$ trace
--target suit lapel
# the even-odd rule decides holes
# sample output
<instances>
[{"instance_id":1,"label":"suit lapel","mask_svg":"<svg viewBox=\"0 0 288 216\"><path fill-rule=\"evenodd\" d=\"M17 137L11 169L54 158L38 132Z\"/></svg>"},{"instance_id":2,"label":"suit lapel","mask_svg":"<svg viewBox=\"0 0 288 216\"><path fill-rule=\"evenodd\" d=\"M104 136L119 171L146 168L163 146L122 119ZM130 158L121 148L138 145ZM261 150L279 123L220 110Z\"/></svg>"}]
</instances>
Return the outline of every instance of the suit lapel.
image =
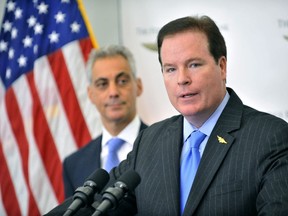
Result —
<instances>
[{"instance_id":1,"label":"suit lapel","mask_svg":"<svg viewBox=\"0 0 288 216\"><path fill-rule=\"evenodd\" d=\"M212 181L216 173L225 157L225 156L232 145L234 140L234 138L228 134L222 131L222 132L219 131L218 135L214 135L210 137L205 149L205 151L203 155L193 184L190 193L188 200L189 205L187 205L188 209L185 209L185 212L189 212L188 216L193 214L204 195L204 194ZM223 144L218 142L217 136L220 136L228 144Z\"/></svg>"},{"instance_id":2,"label":"suit lapel","mask_svg":"<svg viewBox=\"0 0 288 216\"><path fill-rule=\"evenodd\" d=\"M183 138L183 117L179 117L173 124L169 125L163 136L161 143L161 149L163 162L162 163L162 170L164 170L164 180L163 184L165 184L166 191L165 195L165 199L168 201L169 205L165 205L166 211L169 207L169 212L173 214L169 214L171 215L179 214L180 210L179 201L180 194L179 193L180 182L179 184L180 174L179 168L180 166L180 153L182 148Z\"/></svg>"},{"instance_id":3,"label":"suit lapel","mask_svg":"<svg viewBox=\"0 0 288 216\"><path fill-rule=\"evenodd\" d=\"M95 140L96 144L95 143L96 151L94 152L98 152L95 155L96 159L95 160L96 166L94 167L99 168L101 167L101 156L102 146L101 144L103 136L102 134Z\"/></svg>"},{"instance_id":4,"label":"suit lapel","mask_svg":"<svg viewBox=\"0 0 288 216\"><path fill-rule=\"evenodd\" d=\"M229 88L230 98L226 106L216 124L210 136L201 159L198 170L187 201L189 203L186 207L183 215L193 215L202 199L209 186L213 180L227 153L233 144L235 138L229 134L231 131L236 130L240 127L240 125L242 114L242 109L243 105L241 101L235 93Z\"/></svg>"},{"instance_id":5,"label":"suit lapel","mask_svg":"<svg viewBox=\"0 0 288 216\"><path fill-rule=\"evenodd\" d=\"M141 119L140 129L139 127L139 132L144 129L148 127L144 122L143 123Z\"/></svg>"}]
</instances>

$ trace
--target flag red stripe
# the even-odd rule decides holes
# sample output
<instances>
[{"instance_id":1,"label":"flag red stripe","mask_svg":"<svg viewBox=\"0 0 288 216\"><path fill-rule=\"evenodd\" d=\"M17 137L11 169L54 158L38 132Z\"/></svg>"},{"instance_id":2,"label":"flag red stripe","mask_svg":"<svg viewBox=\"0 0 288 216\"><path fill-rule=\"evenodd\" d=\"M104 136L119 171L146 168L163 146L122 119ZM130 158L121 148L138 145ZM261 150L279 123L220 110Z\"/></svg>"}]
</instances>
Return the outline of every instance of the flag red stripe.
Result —
<instances>
[{"instance_id":1,"label":"flag red stripe","mask_svg":"<svg viewBox=\"0 0 288 216\"><path fill-rule=\"evenodd\" d=\"M63 105L66 112L67 118L70 124L71 129L78 147L81 147L86 144L91 140L91 136L81 110L71 79L69 75L69 71L68 71L64 57L61 51L56 52L48 56L48 60L53 74L58 87L59 94L61 95Z\"/></svg>"},{"instance_id":2,"label":"flag red stripe","mask_svg":"<svg viewBox=\"0 0 288 216\"><path fill-rule=\"evenodd\" d=\"M90 53L92 48L93 48L93 46L92 42L90 38L84 38L86 39L79 40L80 47L82 51L83 55L83 58L86 63L87 61Z\"/></svg>"},{"instance_id":3,"label":"flag red stripe","mask_svg":"<svg viewBox=\"0 0 288 216\"><path fill-rule=\"evenodd\" d=\"M16 1L13 10L6 10L3 19L3 24L7 19L18 33L16 38L12 38L11 34L6 38L11 46L17 45L14 51L16 56L25 56L25 65L21 65L16 58L9 58L8 50L3 50L4 58L0 58L0 64L6 68L2 71L10 71L12 76L8 78L11 85L9 90L4 88L4 83L0 82L0 97L3 102L0 117L0 210L0 215L43 215L56 205L64 201L64 183L62 179L62 160L70 153L83 146L91 140L91 131L97 130L92 126L101 124L91 111L91 106L85 93L87 81L85 76L84 65L88 59L90 51L93 47L93 42L87 33L85 23L77 9L79 1L72 1L69 5L62 2L53 6L47 3L48 8L47 13L38 16L37 9L42 2L22 4ZM23 40L27 35L24 31L20 31L24 26L28 30L33 28L26 20L33 15L38 24L51 31L44 31L40 34L36 33L29 35L33 42L33 46L23 46ZM61 12L67 16L73 14L73 19L60 22L51 19L49 23L43 21L52 16L59 11L61 7ZM11 18L9 13L15 13L16 9L21 9L23 16ZM59 37L56 41L49 35L55 31ZM72 23L76 28L71 29ZM15 73L18 78L14 81ZM25 9L32 13L26 13ZM12 64L16 67L8 67ZM37 59L38 53L41 57ZM77 26L82 27L77 30ZM95 124L93 119L97 120Z\"/></svg>"},{"instance_id":4,"label":"flag red stripe","mask_svg":"<svg viewBox=\"0 0 288 216\"><path fill-rule=\"evenodd\" d=\"M3 152L1 140L0 141L0 177L1 193L2 197L3 205L6 210L7 215L22 215L19 205L17 201L17 198L16 194L8 168Z\"/></svg>"},{"instance_id":5,"label":"flag red stripe","mask_svg":"<svg viewBox=\"0 0 288 216\"><path fill-rule=\"evenodd\" d=\"M24 125L22 119L21 113L18 106L17 99L12 88L10 88L6 93L6 98L5 96L6 101L7 113L14 134L18 135L16 136L15 136L21 156L23 171L27 187L28 187L29 193L29 207L28 211L29 215L40 215L38 208L33 195L31 189L29 182L28 165L29 150L29 146L25 133Z\"/></svg>"},{"instance_id":6,"label":"flag red stripe","mask_svg":"<svg viewBox=\"0 0 288 216\"><path fill-rule=\"evenodd\" d=\"M28 73L27 78L33 100L33 106L32 110L33 114L33 130L36 142L48 176L50 180L58 201L61 202L64 200L64 187L62 179L62 164L56 147L47 122L39 97L34 81L34 73Z\"/></svg>"}]
</instances>

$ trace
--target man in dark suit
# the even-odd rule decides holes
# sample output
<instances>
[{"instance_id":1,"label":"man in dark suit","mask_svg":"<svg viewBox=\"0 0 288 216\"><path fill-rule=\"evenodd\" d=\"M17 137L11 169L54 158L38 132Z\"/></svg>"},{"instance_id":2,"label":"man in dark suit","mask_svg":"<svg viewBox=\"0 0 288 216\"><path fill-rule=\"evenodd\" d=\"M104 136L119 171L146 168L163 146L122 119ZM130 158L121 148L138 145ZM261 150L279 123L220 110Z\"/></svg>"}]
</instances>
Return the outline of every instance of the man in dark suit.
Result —
<instances>
[{"instance_id":1,"label":"man in dark suit","mask_svg":"<svg viewBox=\"0 0 288 216\"><path fill-rule=\"evenodd\" d=\"M77 187L82 186L86 178L94 171L98 168L106 168L109 149L108 144L110 139L114 137L121 138L124 142L119 149L117 153L120 161L126 158L127 154L132 150L133 143L137 136L139 131L147 127L140 119L137 115L136 110L136 98L142 94L142 86L141 79L136 76L135 62L131 52L126 47L113 45L112 46L104 47L100 49L94 50L90 54L87 66L90 83L88 87L88 95L91 101L99 111L103 127L103 132L100 136L93 140L84 147L75 152L66 158L63 163L63 174L66 198L72 196Z\"/></svg>"},{"instance_id":2,"label":"man in dark suit","mask_svg":"<svg viewBox=\"0 0 288 216\"><path fill-rule=\"evenodd\" d=\"M157 38L159 59L167 92L171 103L181 114L154 124L141 132L135 141L132 151L124 161L110 172L110 186L126 171L132 169L139 173L141 181L137 188L122 199L117 208L107 212L108 215L169 216L244 216L267 215L288 216L288 124L283 120L272 115L258 111L244 104L231 88L226 87L226 47L224 39L215 23L207 16L202 17L184 17L170 22L161 28ZM204 134L204 138L201 142L198 150L201 160L191 187L185 187L189 180L184 178L182 174L190 174L193 170L182 170L182 166L186 158L185 150L189 149L190 138L195 131ZM93 208L82 208L78 213L83 214L93 212ZM181 197L186 191L188 194L187 201ZM50 213L57 213L57 208Z\"/></svg>"},{"instance_id":3,"label":"man in dark suit","mask_svg":"<svg viewBox=\"0 0 288 216\"><path fill-rule=\"evenodd\" d=\"M164 81L169 98L172 104L182 115L176 116L153 125L139 135L134 144L133 150L126 161L120 164L111 174L112 181L120 176L128 169L133 169L138 172L141 177L141 182L135 190L136 203L134 211L143 216L168 216L183 215L187 216L196 215L206 216L213 215L218 216L283 215L288 215L288 124L283 120L271 115L258 111L243 104L232 88L226 88L226 47L224 39L215 23L208 17L186 17L175 20L165 25L158 34L158 52ZM199 149L201 156L200 163L183 212L180 207L181 201L181 178L180 171L182 154L188 137L194 130L198 130L207 135ZM122 202L115 211L117 215L125 215L125 210L133 208Z\"/></svg>"}]
</instances>

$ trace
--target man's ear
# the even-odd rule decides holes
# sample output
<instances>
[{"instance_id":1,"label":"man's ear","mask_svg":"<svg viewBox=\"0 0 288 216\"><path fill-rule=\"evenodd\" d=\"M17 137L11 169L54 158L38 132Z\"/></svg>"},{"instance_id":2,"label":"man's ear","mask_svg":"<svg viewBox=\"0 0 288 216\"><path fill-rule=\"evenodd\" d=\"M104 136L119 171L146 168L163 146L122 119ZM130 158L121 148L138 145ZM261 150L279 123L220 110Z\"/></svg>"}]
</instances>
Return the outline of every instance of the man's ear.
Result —
<instances>
[{"instance_id":1,"label":"man's ear","mask_svg":"<svg viewBox=\"0 0 288 216\"><path fill-rule=\"evenodd\" d=\"M142 80L139 78L136 79L137 91L137 96L140 96L142 94L143 90Z\"/></svg>"},{"instance_id":2,"label":"man's ear","mask_svg":"<svg viewBox=\"0 0 288 216\"><path fill-rule=\"evenodd\" d=\"M89 85L87 88L87 94L91 102L92 101L93 103L93 94L92 87Z\"/></svg>"},{"instance_id":3,"label":"man's ear","mask_svg":"<svg viewBox=\"0 0 288 216\"><path fill-rule=\"evenodd\" d=\"M227 61L225 57L223 56L219 59L218 63L220 67L222 79L225 80L226 83L227 69Z\"/></svg>"}]
</instances>

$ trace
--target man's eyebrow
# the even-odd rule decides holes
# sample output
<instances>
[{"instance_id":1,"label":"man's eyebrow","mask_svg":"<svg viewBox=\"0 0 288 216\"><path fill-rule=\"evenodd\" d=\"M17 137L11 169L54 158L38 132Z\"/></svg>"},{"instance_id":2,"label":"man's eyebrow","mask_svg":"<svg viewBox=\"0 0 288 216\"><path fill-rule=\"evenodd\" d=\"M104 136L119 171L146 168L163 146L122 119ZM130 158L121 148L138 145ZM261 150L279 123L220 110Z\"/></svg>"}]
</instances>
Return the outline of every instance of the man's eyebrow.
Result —
<instances>
[{"instance_id":1,"label":"man's eyebrow","mask_svg":"<svg viewBox=\"0 0 288 216\"><path fill-rule=\"evenodd\" d=\"M166 63L162 65L164 66L162 67L173 67L174 65L175 64Z\"/></svg>"},{"instance_id":2,"label":"man's eyebrow","mask_svg":"<svg viewBox=\"0 0 288 216\"><path fill-rule=\"evenodd\" d=\"M190 58L186 60L185 59L185 64L186 64L193 61L203 61L203 59L198 57L192 57L194 58ZM173 67L175 66L175 64L169 63L165 63L164 62L163 67L170 67L168 66Z\"/></svg>"},{"instance_id":3,"label":"man's eyebrow","mask_svg":"<svg viewBox=\"0 0 288 216\"><path fill-rule=\"evenodd\" d=\"M95 83L102 81L107 81L109 79L102 77L100 77L96 79L92 82Z\"/></svg>"},{"instance_id":4,"label":"man's eyebrow","mask_svg":"<svg viewBox=\"0 0 288 216\"><path fill-rule=\"evenodd\" d=\"M129 73L124 71L122 71L117 74L116 79L122 77L122 76L129 77L130 77Z\"/></svg>"},{"instance_id":5,"label":"man's eyebrow","mask_svg":"<svg viewBox=\"0 0 288 216\"><path fill-rule=\"evenodd\" d=\"M129 73L124 71L120 71L116 76L115 79L117 79L124 76L126 77L130 77ZM96 83L100 81L106 81L109 79L105 77L99 77L92 82Z\"/></svg>"}]
</instances>

